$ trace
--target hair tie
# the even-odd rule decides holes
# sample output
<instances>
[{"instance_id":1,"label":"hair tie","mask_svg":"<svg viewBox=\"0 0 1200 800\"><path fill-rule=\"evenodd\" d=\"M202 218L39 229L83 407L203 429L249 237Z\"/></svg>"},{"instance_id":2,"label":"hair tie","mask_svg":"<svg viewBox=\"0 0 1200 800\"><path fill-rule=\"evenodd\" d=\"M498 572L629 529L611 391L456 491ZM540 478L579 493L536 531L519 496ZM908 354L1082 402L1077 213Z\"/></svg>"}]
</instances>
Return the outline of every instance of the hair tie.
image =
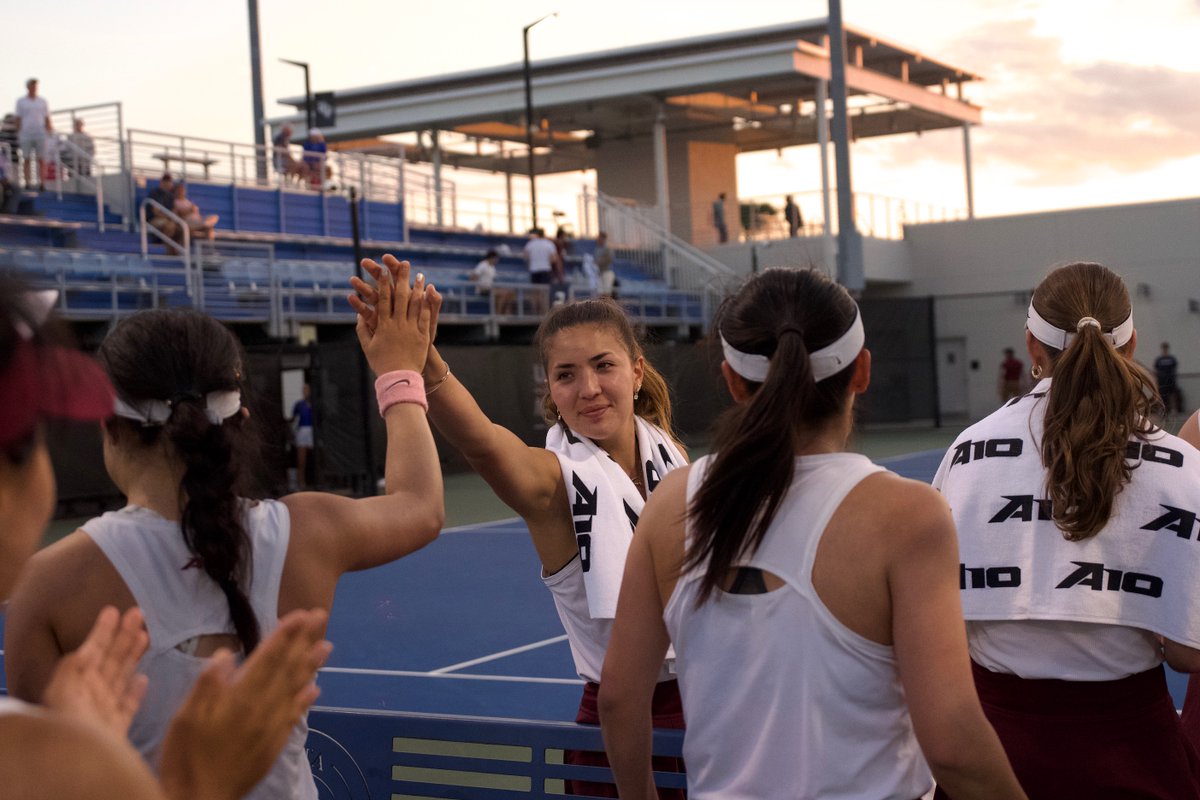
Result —
<instances>
[{"instance_id":1,"label":"hair tie","mask_svg":"<svg viewBox=\"0 0 1200 800\"><path fill-rule=\"evenodd\" d=\"M803 339L803 331L797 326L792 324L788 324L781 327L776 334L776 341L780 340L786 333L793 333Z\"/></svg>"},{"instance_id":2,"label":"hair tie","mask_svg":"<svg viewBox=\"0 0 1200 800\"><path fill-rule=\"evenodd\" d=\"M199 394L194 392L181 392L176 394L167 401L167 405L173 408L184 402L189 401L195 403L199 403L203 397Z\"/></svg>"},{"instance_id":3,"label":"hair tie","mask_svg":"<svg viewBox=\"0 0 1200 800\"><path fill-rule=\"evenodd\" d=\"M1103 329L1100 323L1097 319L1089 316L1085 316L1078 321L1076 327L1076 331L1080 331L1084 326L1092 326L1099 330Z\"/></svg>"}]
</instances>

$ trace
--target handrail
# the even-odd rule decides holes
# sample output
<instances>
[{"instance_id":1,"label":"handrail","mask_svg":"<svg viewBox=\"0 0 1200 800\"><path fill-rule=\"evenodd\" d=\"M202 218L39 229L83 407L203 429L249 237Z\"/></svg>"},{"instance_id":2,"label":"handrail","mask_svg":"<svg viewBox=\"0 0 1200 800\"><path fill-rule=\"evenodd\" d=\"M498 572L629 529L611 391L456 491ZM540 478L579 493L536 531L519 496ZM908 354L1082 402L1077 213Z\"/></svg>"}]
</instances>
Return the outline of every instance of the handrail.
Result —
<instances>
[{"instance_id":1,"label":"handrail","mask_svg":"<svg viewBox=\"0 0 1200 800\"><path fill-rule=\"evenodd\" d=\"M93 156L66 137L61 137L55 152L55 160L58 190L57 199L62 200L63 169L62 152L65 147L74 157L71 169L73 178L94 190L97 210L97 225L99 232L105 233L103 185L104 166ZM79 167L82 163L88 166L88 175L83 175ZM92 175L99 175L94 181Z\"/></svg>"},{"instance_id":2,"label":"handrail","mask_svg":"<svg viewBox=\"0 0 1200 800\"><path fill-rule=\"evenodd\" d=\"M625 242L613 239L613 247L631 246L636 249L661 248L684 262L681 266L665 258L660 270L653 270L674 289L714 289L721 291L739 276L730 267L665 229L659 221L636 207L630 206L598 191L595 197L599 209L605 218L601 226L611 237L614 232L610 223L619 220L621 224L620 232L637 236L637 241ZM684 269L684 267L698 267L703 274L697 274L696 269Z\"/></svg>"},{"instance_id":3,"label":"handrail","mask_svg":"<svg viewBox=\"0 0 1200 800\"><path fill-rule=\"evenodd\" d=\"M151 198L146 197L139 206L139 223L141 243L141 251L144 258L149 256L148 234L152 232L162 242L179 253L183 261L187 296L192 297L194 280L192 266L190 240L190 227L186 221L164 206ZM148 222L146 212L148 206L153 208L169 219L177 223L180 227L183 237L182 245L164 234Z\"/></svg>"}]
</instances>

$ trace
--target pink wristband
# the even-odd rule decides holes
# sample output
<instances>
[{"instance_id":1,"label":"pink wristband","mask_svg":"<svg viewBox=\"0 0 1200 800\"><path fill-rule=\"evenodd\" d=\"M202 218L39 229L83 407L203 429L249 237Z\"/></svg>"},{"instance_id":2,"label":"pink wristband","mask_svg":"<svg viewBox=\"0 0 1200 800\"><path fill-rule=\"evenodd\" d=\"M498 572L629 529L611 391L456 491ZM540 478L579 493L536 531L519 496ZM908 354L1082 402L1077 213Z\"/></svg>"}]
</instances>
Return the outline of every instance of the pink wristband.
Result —
<instances>
[{"instance_id":1,"label":"pink wristband","mask_svg":"<svg viewBox=\"0 0 1200 800\"><path fill-rule=\"evenodd\" d=\"M423 378L419 372L408 370L398 370L385 373L377 378L375 387L380 415L382 418L389 408L400 403L413 403L421 406L423 410L428 411L428 402L425 395Z\"/></svg>"}]
</instances>

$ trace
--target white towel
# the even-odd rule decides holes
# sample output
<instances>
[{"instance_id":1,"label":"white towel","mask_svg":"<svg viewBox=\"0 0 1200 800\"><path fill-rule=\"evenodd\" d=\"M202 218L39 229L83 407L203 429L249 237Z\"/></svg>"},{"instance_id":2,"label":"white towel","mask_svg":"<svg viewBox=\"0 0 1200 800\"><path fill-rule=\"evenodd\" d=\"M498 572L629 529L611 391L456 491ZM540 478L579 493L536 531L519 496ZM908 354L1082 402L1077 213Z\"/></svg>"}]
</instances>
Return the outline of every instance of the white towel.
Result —
<instances>
[{"instance_id":1,"label":"white towel","mask_svg":"<svg viewBox=\"0 0 1200 800\"><path fill-rule=\"evenodd\" d=\"M1180 643L1200 648L1200 477L1200 451L1178 438L1156 429L1146 440L1132 440L1128 446L1129 463L1137 464L1130 483L1117 495L1108 524L1096 535L1079 543L1066 540L1051 518L1040 451L1049 379L1045 379L1029 395L1014 400L961 434L944 458L932 485L942 491L952 508L959 538L960 582L965 617L969 620L1058 620L1122 625L1152 631Z\"/></svg>"},{"instance_id":2,"label":"white towel","mask_svg":"<svg viewBox=\"0 0 1200 800\"><path fill-rule=\"evenodd\" d=\"M547 434L546 448L557 455L562 469L579 546L589 610L592 619L614 618L627 553L634 529L644 506L644 500L627 474L605 451L589 439L578 435L560 421ZM637 440L642 461L643 482L649 495L666 473L687 463L666 431L635 416Z\"/></svg>"}]
</instances>

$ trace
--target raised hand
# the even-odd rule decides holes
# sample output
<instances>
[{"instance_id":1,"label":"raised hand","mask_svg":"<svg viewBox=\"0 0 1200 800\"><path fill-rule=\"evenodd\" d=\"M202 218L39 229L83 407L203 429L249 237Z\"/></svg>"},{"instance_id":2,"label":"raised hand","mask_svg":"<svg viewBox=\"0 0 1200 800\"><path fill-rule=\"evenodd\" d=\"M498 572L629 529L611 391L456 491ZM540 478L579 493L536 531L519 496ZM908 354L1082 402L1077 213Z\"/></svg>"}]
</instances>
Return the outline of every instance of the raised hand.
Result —
<instances>
[{"instance_id":1,"label":"raised hand","mask_svg":"<svg viewBox=\"0 0 1200 800\"><path fill-rule=\"evenodd\" d=\"M147 678L135 672L138 662L148 647L149 639L140 610L134 606L121 615L112 605L102 609L86 639L80 647L60 660L43 694L43 702L48 708L98 726L120 739L124 739L146 690Z\"/></svg>"},{"instance_id":2,"label":"raised hand","mask_svg":"<svg viewBox=\"0 0 1200 800\"><path fill-rule=\"evenodd\" d=\"M360 322L365 323L367 330L373 335L378 323L378 310L380 294L376 287L356 277L350 277L350 283L357 293L348 296L349 303L357 313ZM429 304L430 318L428 333L431 350L435 341L438 318L443 301L443 297L431 283L425 288L425 298ZM392 285L407 284L407 276L411 268L407 261L399 261L389 254L383 257L383 263ZM383 271L377 263L365 258L362 265L374 278L377 286L381 279ZM402 269L404 277L400 278Z\"/></svg>"},{"instance_id":3,"label":"raised hand","mask_svg":"<svg viewBox=\"0 0 1200 800\"><path fill-rule=\"evenodd\" d=\"M413 285L409 286L410 264L406 261L399 261L390 255L384 255L383 266L368 258L361 263L374 279L374 288L354 277L350 283L364 296L350 295L348 299L358 314L356 330L361 346L375 375L397 370L422 371L429 350L432 310L431 297L436 296L431 287L426 287L423 275L418 274Z\"/></svg>"},{"instance_id":4,"label":"raised hand","mask_svg":"<svg viewBox=\"0 0 1200 800\"><path fill-rule=\"evenodd\" d=\"M296 610L283 617L275 631L260 644L242 666L235 668L233 655L226 650L216 654L175 716L164 740L159 768L163 790L174 800L233 800L245 794L266 775L288 740L292 730L320 693L313 682L316 672L328 656L333 646L322 639L328 616L324 610Z\"/></svg>"}]
</instances>

